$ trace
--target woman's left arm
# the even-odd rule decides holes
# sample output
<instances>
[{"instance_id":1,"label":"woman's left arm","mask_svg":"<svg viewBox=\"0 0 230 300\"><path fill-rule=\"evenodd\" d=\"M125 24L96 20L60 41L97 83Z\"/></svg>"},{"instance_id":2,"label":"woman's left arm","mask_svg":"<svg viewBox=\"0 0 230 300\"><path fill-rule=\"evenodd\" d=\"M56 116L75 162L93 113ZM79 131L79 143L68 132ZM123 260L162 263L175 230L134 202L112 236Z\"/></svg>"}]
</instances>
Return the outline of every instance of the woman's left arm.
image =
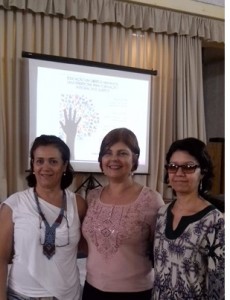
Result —
<instances>
[{"instance_id":1,"label":"woman's left arm","mask_svg":"<svg viewBox=\"0 0 230 300\"><path fill-rule=\"evenodd\" d=\"M224 218L219 216L216 223L211 225L208 235L208 280L208 299L212 300L216 299L220 300L225 299L225 289L224 285L225 281L225 249Z\"/></svg>"},{"instance_id":2,"label":"woman's left arm","mask_svg":"<svg viewBox=\"0 0 230 300\"><path fill-rule=\"evenodd\" d=\"M87 207L88 207L87 204L86 200L82 198L79 194L76 194L76 198L78 210L79 216L82 225L85 215L86 215ZM87 256L88 252L88 250L87 243L82 234L82 231L81 233L81 237L78 246L78 252L80 256L85 255L83 256Z\"/></svg>"},{"instance_id":3,"label":"woman's left arm","mask_svg":"<svg viewBox=\"0 0 230 300\"><path fill-rule=\"evenodd\" d=\"M76 194L76 198L78 210L79 216L81 223L82 223L86 214L87 208L87 203L85 199L78 194Z\"/></svg>"}]
</instances>

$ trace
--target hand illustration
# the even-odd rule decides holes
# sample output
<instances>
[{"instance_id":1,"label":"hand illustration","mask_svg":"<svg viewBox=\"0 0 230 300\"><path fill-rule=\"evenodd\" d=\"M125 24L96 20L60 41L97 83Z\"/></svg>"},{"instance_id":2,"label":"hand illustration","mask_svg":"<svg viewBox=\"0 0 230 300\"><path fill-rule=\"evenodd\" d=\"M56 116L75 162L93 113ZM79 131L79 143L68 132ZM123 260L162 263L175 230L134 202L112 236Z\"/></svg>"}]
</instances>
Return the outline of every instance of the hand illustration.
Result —
<instances>
[{"instance_id":1,"label":"hand illustration","mask_svg":"<svg viewBox=\"0 0 230 300\"><path fill-rule=\"evenodd\" d=\"M66 142L70 149L71 154L73 157L74 153L74 147L77 130L80 120L81 122L81 117L77 118L76 115L76 110L75 108L72 112L72 108L69 108L68 114L66 109L65 111L64 109L64 116L65 122L64 124L61 120L60 123L61 127L64 132L66 135Z\"/></svg>"}]
</instances>

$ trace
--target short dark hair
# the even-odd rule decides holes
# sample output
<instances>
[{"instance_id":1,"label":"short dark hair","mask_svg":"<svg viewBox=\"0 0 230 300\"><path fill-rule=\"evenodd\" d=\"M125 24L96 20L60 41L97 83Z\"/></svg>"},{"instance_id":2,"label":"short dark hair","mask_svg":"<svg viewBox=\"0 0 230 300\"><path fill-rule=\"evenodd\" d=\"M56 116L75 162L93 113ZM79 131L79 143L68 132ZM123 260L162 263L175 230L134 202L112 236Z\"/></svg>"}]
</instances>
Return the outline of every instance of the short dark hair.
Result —
<instances>
[{"instance_id":1,"label":"short dark hair","mask_svg":"<svg viewBox=\"0 0 230 300\"><path fill-rule=\"evenodd\" d=\"M63 162L66 163L67 161L67 167L65 172L65 176L62 176L61 183L61 189L65 189L66 188L72 183L74 174L74 171L70 163L70 150L63 140L58 137L54 135L41 135L35 139L30 150L30 167L29 174L26 178L29 187L35 187L36 185L36 178L34 174L33 173L33 167L34 153L37 148L41 146L47 146L52 145L58 149L60 151Z\"/></svg>"},{"instance_id":2,"label":"short dark hair","mask_svg":"<svg viewBox=\"0 0 230 300\"><path fill-rule=\"evenodd\" d=\"M132 171L136 170L138 166L138 161L140 153L140 149L139 147L137 138L135 134L130 130L126 128L116 128L107 133L105 137L103 138L100 149L98 160L99 161L101 170L102 170L102 158L108 149L113 145L118 142L122 142L132 151L134 155L133 162L133 166Z\"/></svg>"},{"instance_id":3,"label":"short dark hair","mask_svg":"<svg viewBox=\"0 0 230 300\"><path fill-rule=\"evenodd\" d=\"M167 165L170 161L171 157L173 153L179 150L180 151L186 151L198 161L201 170L201 174L203 175L202 183L202 187L199 187L198 190L199 195L203 197L207 195L210 190L212 186L212 180L214 175L213 172L213 166L211 158L208 152L206 144L202 141L196 138L192 137L188 137L183 139L177 140L172 143L166 155L166 159ZM165 178L165 183L168 183L168 173L166 173Z\"/></svg>"}]
</instances>

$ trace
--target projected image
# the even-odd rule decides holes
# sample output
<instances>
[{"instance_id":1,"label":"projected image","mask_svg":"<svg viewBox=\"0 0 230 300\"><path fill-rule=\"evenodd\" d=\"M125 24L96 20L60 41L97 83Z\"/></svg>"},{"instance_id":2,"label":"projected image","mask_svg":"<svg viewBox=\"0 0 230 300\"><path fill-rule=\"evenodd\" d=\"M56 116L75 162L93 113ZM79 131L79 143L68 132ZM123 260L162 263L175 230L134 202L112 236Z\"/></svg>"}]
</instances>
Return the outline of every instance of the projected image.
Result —
<instances>
[{"instance_id":1,"label":"projected image","mask_svg":"<svg viewBox=\"0 0 230 300\"><path fill-rule=\"evenodd\" d=\"M85 172L101 172L98 162L98 156L101 142L103 138L110 130L120 127L125 127L133 131L137 137L141 151L137 173L148 173L149 131L149 120L151 76L148 74L131 72L91 66L67 64L59 62L45 61L33 59L29 58L27 62L29 74L29 112L30 122L29 126L30 134L30 145L36 136L43 134L53 134L58 136L64 140L70 148L71 154L71 163L76 171Z\"/></svg>"},{"instance_id":2,"label":"projected image","mask_svg":"<svg viewBox=\"0 0 230 300\"><path fill-rule=\"evenodd\" d=\"M86 137L90 137L97 130L99 121L99 115L96 111L92 100L86 97L72 94L62 94L60 104L60 127L59 136L69 145L72 157L73 160L77 159L77 155L74 153L77 152L77 148L75 151L75 144L77 137L80 141Z\"/></svg>"}]
</instances>

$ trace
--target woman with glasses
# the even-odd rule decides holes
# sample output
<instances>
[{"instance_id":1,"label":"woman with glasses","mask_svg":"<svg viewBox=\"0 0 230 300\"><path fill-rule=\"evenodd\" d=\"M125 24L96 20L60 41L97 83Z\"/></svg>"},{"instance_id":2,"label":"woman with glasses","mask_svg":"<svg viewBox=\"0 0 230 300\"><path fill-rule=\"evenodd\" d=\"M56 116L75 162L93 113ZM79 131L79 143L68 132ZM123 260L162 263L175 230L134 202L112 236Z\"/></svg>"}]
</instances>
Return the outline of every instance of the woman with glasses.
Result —
<instances>
[{"instance_id":1,"label":"woman with glasses","mask_svg":"<svg viewBox=\"0 0 230 300\"><path fill-rule=\"evenodd\" d=\"M69 300L80 300L80 281L77 260L78 243L81 237L81 223L86 211L85 200L68 189L73 179L73 170L70 164L70 151L68 147L60 138L50 135L42 135L34 140L30 153L30 171L26 179L30 188L12 195L1 204L0 216L0 300L48 299ZM13 249L12 265L7 279L7 268Z\"/></svg>"},{"instance_id":2,"label":"woman with glasses","mask_svg":"<svg viewBox=\"0 0 230 300\"><path fill-rule=\"evenodd\" d=\"M87 199L89 204L86 216L83 223L83 232L84 236L87 241L89 250L87 260L86 268L87 272L86 276L86 280L83 291L83 300L150 300L152 291L153 277L152 262L150 258L150 250L153 240L153 234L157 210L161 207L164 203L160 194L145 186L141 185L134 180L133 173L137 168L140 151L137 139L134 133L130 130L126 128L117 128L112 130L106 135L102 141L98 158L101 169L108 180L106 186L97 188L88 192Z\"/></svg>"},{"instance_id":3,"label":"woman with glasses","mask_svg":"<svg viewBox=\"0 0 230 300\"><path fill-rule=\"evenodd\" d=\"M198 139L194 138L187 138L175 141L170 147L166 156L166 175L165 180L172 188L176 199L160 208L158 212L154 244L154 263L155 273L153 295L153 300L168 299L195 299L199 300L224 299L224 219L222 213L207 201L207 194L211 187L213 172L213 168L211 160L204 143Z\"/></svg>"}]
</instances>

